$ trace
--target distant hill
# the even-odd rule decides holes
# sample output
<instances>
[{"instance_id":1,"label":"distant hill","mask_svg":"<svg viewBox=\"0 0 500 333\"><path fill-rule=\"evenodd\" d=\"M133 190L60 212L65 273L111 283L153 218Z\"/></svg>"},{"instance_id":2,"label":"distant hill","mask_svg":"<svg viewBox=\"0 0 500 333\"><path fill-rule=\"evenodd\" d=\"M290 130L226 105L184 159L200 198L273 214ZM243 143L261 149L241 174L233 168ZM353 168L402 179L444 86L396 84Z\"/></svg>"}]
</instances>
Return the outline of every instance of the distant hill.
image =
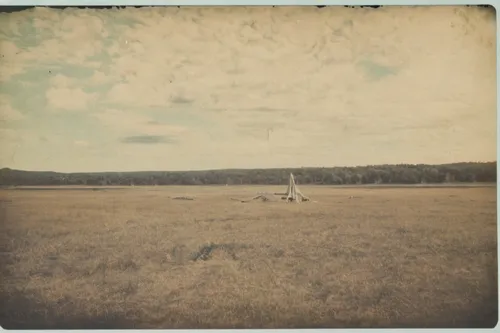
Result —
<instances>
[{"instance_id":1,"label":"distant hill","mask_svg":"<svg viewBox=\"0 0 500 333\"><path fill-rule=\"evenodd\" d=\"M427 165L423 164L375 165L352 167L298 168L262 169L233 169L198 171L183 171L167 172L159 171L125 172L73 173L61 173L46 171L25 171L6 168L0 170L0 186L32 186L41 185L45 186L64 185L213 185L236 184L240 185L261 184L278 185L287 183L289 173L293 172L298 183L303 184L332 185L361 184L398 184L480 182L496 182L496 162L477 163L473 162L458 163L437 165Z\"/></svg>"}]
</instances>

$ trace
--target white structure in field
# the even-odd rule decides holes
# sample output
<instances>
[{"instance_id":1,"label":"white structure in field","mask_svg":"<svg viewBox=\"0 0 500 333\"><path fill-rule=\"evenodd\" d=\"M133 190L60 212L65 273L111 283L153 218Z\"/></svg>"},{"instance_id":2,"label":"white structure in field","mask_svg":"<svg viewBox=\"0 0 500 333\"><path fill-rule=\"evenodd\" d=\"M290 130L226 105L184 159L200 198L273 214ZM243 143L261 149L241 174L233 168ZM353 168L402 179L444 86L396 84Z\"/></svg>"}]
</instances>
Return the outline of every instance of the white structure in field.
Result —
<instances>
[{"instance_id":1,"label":"white structure in field","mask_svg":"<svg viewBox=\"0 0 500 333\"><path fill-rule=\"evenodd\" d=\"M287 190L284 197L281 198L289 202L290 202L294 201L299 203L303 201L309 201L310 199L301 192L298 188L295 182L295 180L293 174L291 173L289 178L289 182Z\"/></svg>"},{"instance_id":2,"label":"white structure in field","mask_svg":"<svg viewBox=\"0 0 500 333\"><path fill-rule=\"evenodd\" d=\"M233 198L230 200L239 201L243 203L249 202L253 200L268 201L279 201L279 197L275 195L282 195L281 199L290 202L294 202L299 203L305 201L310 201L310 199L301 192L296 185L295 180L293 174L290 174L289 182L288 187L286 193L260 193L256 196L248 200L244 200Z\"/></svg>"}]
</instances>

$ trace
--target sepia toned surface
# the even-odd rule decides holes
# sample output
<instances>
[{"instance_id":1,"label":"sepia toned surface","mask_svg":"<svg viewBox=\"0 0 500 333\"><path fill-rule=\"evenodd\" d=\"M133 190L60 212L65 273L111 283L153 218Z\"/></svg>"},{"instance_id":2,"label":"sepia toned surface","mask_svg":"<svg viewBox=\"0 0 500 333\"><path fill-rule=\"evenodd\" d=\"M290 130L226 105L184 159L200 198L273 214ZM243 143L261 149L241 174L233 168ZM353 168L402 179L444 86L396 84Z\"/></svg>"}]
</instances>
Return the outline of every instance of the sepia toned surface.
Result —
<instances>
[{"instance_id":1,"label":"sepia toned surface","mask_svg":"<svg viewBox=\"0 0 500 333\"><path fill-rule=\"evenodd\" d=\"M245 327L249 328L346 327L494 327L497 315L496 188L338 188L326 186L301 186L301 190L314 201L302 204L286 204L279 202L255 202L244 204L229 199L249 197L260 191L278 192L282 187L152 187L95 191L23 190L1 192L2 259L4 264L2 326L6 328L212 328ZM170 200L174 196L193 196L193 201Z\"/></svg>"},{"instance_id":2,"label":"sepia toned surface","mask_svg":"<svg viewBox=\"0 0 500 333\"><path fill-rule=\"evenodd\" d=\"M494 327L498 312L496 186L478 186L478 182L496 181L496 103L495 11L471 7L391 7L379 8L308 7L67 9L61 10L42 8L0 15L0 266L2 271L0 324L6 328L217 328L420 327ZM293 169L301 191L312 200L304 204L246 201L260 192L283 192L287 186L245 186L250 183L281 183ZM340 184L336 186L302 186L306 183ZM191 184L195 186L133 186L138 185ZM216 183L230 186L197 186ZM35 185L53 185L43 190Z\"/></svg>"},{"instance_id":3,"label":"sepia toned surface","mask_svg":"<svg viewBox=\"0 0 500 333\"><path fill-rule=\"evenodd\" d=\"M71 172L290 167L412 163L442 163L495 160L496 99L495 12L490 9L458 6L361 8L326 7L321 9L312 7L134 8L108 10L54 9L43 8L0 15L0 103L2 151L0 165L16 169Z\"/></svg>"}]
</instances>

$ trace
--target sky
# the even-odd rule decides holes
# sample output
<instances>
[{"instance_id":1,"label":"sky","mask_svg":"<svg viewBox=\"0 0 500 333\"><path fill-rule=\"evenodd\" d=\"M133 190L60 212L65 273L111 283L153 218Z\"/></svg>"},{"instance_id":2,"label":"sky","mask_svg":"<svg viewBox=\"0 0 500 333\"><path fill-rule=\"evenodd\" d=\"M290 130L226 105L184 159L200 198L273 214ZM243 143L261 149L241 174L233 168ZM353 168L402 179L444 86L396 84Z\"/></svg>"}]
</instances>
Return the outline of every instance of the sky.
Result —
<instances>
[{"instance_id":1,"label":"sky","mask_svg":"<svg viewBox=\"0 0 500 333\"><path fill-rule=\"evenodd\" d=\"M483 8L453 7L396 7L376 9L332 7L312 7L180 7L108 9L57 9L39 8L18 12L0 14L0 167L66 172L191 170L233 168L319 167L407 163L440 163L496 160L496 70L495 13Z\"/></svg>"}]
</instances>

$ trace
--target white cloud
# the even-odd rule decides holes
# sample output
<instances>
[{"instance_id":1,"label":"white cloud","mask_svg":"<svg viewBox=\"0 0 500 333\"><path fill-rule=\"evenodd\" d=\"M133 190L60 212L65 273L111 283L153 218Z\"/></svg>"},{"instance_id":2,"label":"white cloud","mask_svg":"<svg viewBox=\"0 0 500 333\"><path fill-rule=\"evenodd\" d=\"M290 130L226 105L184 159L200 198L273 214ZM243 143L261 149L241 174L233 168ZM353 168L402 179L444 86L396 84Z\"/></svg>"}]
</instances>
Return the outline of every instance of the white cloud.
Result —
<instances>
[{"instance_id":1,"label":"white cloud","mask_svg":"<svg viewBox=\"0 0 500 333\"><path fill-rule=\"evenodd\" d=\"M17 74L22 73L26 65L19 59L23 57L23 51L19 48L11 41L3 39L0 39L0 62L1 66L0 73L0 82L4 82L9 80L13 76Z\"/></svg>"},{"instance_id":2,"label":"white cloud","mask_svg":"<svg viewBox=\"0 0 500 333\"><path fill-rule=\"evenodd\" d=\"M17 121L25 119L26 117L25 115L13 108L9 105L5 105L4 107L2 104L0 114L1 121L8 121L6 122L13 121Z\"/></svg>"},{"instance_id":3,"label":"white cloud","mask_svg":"<svg viewBox=\"0 0 500 333\"><path fill-rule=\"evenodd\" d=\"M100 66L87 61L88 57L95 55L103 49L103 38L107 33L103 26L103 22L93 10L67 9L62 12L41 7L37 7L31 10L3 15L0 24L0 30L12 32L14 41L26 38L20 32L20 27L30 23L25 17L33 17L32 25L37 32L33 37L38 45L17 49L12 41L0 41L0 48L5 57L1 60L10 61L10 66L6 67L8 72L2 67L0 79L5 80L13 74L9 73L15 69L18 72L30 66L58 63L92 66Z\"/></svg>"},{"instance_id":4,"label":"white cloud","mask_svg":"<svg viewBox=\"0 0 500 333\"><path fill-rule=\"evenodd\" d=\"M159 87L155 87L151 85L146 85L138 80L130 83L121 83L114 85L107 95L107 100L112 103L131 106L143 107L166 106L169 102L169 98L168 93Z\"/></svg>"},{"instance_id":5,"label":"white cloud","mask_svg":"<svg viewBox=\"0 0 500 333\"><path fill-rule=\"evenodd\" d=\"M47 100L48 104L52 111L56 112L62 110L67 110L72 111L79 110L83 110L89 107L90 104L96 100L97 96L96 94L87 93L82 90L78 88L60 88L52 87L47 90L46 95Z\"/></svg>"},{"instance_id":6,"label":"white cloud","mask_svg":"<svg viewBox=\"0 0 500 333\"><path fill-rule=\"evenodd\" d=\"M122 135L181 135L187 133L187 128L182 126L168 124L155 122L153 119L145 115L135 112L125 112L114 109L109 109L92 115L96 118L109 130L113 131Z\"/></svg>"},{"instance_id":7,"label":"white cloud","mask_svg":"<svg viewBox=\"0 0 500 333\"><path fill-rule=\"evenodd\" d=\"M22 120L26 118L27 117L11 106L7 97L2 95L1 97L0 95L0 122L6 122Z\"/></svg>"},{"instance_id":8,"label":"white cloud","mask_svg":"<svg viewBox=\"0 0 500 333\"><path fill-rule=\"evenodd\" d=\"M75 79L70 78L64 75L58 74L56 74L49 79L49 86L53 87L54 88L66 88L74 86L78 84Z\"/></svg>"},{"instance_id":9,"label":"white cloud","mask_svg":"<svg viewBox=\"0 0 500 333\"><path fill-rule=\"evenodd\" d=\"M89 142L88 142L84 140L76 140L75 142L74 140L74 145L80 147L87 147L89 146Z\"/></svg>"},{"instance_id":10,"label":"white cloud","mask_svg":"<svg viewBox=\"0 0 500 333\"><path fill-rule=\"evenodd\" d=\"M97 85L102 84L109 83L114 81L113 77L108 76L103 73L103 72L95 69L93 74L88 81L87 81L89 85Z\"/></svg>"},{"instance_id":11,"label":"white cloud","mask_svg":"<svg viewBox=\"0 0 500 333\"><path fill-rule=\"evenodd\" d=\"M22 140L22 135L21 131L7 128L0 128L0 137L3 141L18 142Z\"/></svg>"}]
</instances>

